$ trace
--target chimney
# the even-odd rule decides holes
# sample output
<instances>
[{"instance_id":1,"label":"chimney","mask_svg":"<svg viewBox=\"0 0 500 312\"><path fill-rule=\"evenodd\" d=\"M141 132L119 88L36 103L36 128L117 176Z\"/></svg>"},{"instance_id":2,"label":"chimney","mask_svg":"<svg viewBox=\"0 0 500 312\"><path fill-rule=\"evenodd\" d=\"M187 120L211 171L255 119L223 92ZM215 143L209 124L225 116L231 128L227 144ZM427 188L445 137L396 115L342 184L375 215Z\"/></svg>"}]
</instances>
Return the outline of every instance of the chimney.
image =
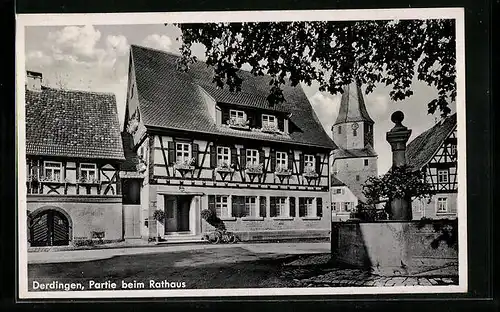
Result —
<instances>
[{"instance_id":1,"label":"chimney","mask_svg":"<svg viewBox=\"0 0 500 312\"><path fill-rule=\"evenodd\" d=\"M41 92L42 78L42 73L31 71L27 71L26 74L26 82L27 90L31 91L40 92Z\"/></svg>"}]
</instances>

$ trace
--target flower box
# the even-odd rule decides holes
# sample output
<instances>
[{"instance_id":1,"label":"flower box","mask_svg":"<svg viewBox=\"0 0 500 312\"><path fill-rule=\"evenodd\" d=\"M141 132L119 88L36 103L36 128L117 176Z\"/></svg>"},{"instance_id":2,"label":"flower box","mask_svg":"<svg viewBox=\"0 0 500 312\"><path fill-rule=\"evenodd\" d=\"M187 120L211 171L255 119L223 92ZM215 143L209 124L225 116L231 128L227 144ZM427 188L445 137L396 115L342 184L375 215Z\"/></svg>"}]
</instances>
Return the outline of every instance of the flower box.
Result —
<instances>
[{"instance_id":1,"label":"flower box","mask_svg":"<svg viewBox=\"0 0 500 312\"><path fill-rule=\"evenodd\" d=\"M289 176L293 173L292 172L290 169L286 168L279 167L277 168L276 169L275 174L279 176Z\"/></svg>"},{"instance_id":2,"label":"flower box","mask_svg":"<svg viewBox=\"0 0 500 312\"><path fill-rule=\"evenodd\" d=\"M303 174L303 176L309 179L313 179L318 178L319 175L318 174L313 168L306 168Z\"/></svg>"},{"instance_id":3,"label":"flower box","mask_svg":"<svg viewBox=\"0 0 500 312\"><path fill-rule=\"evenodd\" d=\"M278 134L282 132L277 128L279 127L273 126L262 126L261 131L265 133L267 133Z\"/></svg>"},{"instance_id":4,"label":"flower box","mask_svg":"<svg viewBox=\"0 0 500 312\"><path fill-rule=\"evenodd\" d=\"M231 173L235 170L227 163L221 163L223 164L219 164L215 170L219 172Z\"/></svg>"},{"instance_id":5,"label":"flower box","mask_svg":"<svg viewBox=\"0 0 500 312\"><path fill-rule=\"evenodd\" d=\"M84 178L80 177L80 179L78 181L79 184L98 184L101 183L97 180L99 179L93 178ZM64 181L67 183L70 181Z\"/></svg>"},{"instance_id":6,"label":"flower box","mask_svg":"<svg viewBox=\"0 0 500 312\"><path fill-rule=\"evenodd\" d=\"M245 170L247 174L252 175L258 175L263 173L263 164L247 164L246 168Z\"/></svg>"},{"instance_id":7,"label":"flower box","mask_svg":"<svg viewBox=\"0 0 500 312\"><path fill-rule=\"evenodd\" d=\"M233 118L232 118L227 121L227 125L231 128L246 130L248 130L250 129L248 120L240 120Z\"/></svg>"}]
</instances>

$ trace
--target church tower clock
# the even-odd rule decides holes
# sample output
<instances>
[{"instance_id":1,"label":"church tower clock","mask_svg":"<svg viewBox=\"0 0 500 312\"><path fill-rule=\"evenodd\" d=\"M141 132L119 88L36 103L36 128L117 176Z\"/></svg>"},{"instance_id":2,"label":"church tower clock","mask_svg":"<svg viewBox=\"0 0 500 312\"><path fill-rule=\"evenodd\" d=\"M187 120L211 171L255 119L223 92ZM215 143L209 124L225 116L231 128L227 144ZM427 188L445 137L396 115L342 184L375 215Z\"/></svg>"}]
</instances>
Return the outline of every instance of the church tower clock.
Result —
<instances>
[{"instance_id":1,"label":"church tower clock","mask_svg":"<svg viewBox=\"0 0 500 312\"><path fill-rule=\"evenodd\" d=\"M374 121L369 115L366 107L360 83L355 81L344 87L338 115L336 120L332 127L332 137L338 148L334 153L332 164L332 171L336 178L345 184L359 200L363 202L366 200L362 193L362 186L369 176L378 176L377 159L378 157L374 149Z\"/></svg>"}]
</instances>

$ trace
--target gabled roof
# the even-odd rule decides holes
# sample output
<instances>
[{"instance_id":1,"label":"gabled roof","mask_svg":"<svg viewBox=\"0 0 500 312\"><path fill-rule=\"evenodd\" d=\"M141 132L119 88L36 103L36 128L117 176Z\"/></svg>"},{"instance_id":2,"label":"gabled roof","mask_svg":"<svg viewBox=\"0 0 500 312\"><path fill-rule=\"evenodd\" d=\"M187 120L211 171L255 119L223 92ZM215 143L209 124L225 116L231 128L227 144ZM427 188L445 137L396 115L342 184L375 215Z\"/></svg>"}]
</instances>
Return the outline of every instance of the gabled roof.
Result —
<instances>
[{"instance_id":1,"label":"gabled roof","mask_svg":"<svg viewBox=\"0 0 500 312\"><path fill-rule=\"evenodd\" d=\"M286 103L269 106L268 99L270 76L255 76L249 72L241 70L237 73L243 80L240 92L230 92L228 88L218 89L212 81L213 69L202 62L193 63L186 73L176 68L179 56L161 51L143 47L132 45L131 53L135 74L139 100L139 109L145 126L229 136L322 147L332 149L337 148L323 128L311 105L300 86L294 87L287 85L282 88ZM230 131L215 124L215 120L210 115L207 104L207 98L221 104L237 105L251 109L255 109L285 113L290 116L290 120L298 130L286 135L268 135L256 132L240 131Z\"/></svg>"},{"instance_id":2,"label":"gabled roof","mask_svg":"<svg viewBox=\"0 0 500 312\"><path fill-rule=\"evenodd\" d=\"M124 160L124 158L115 98L113 94L58 89L43 87L41 92L26 90L26 155L73 157L82 158Z\"/></svg>"},{"instance_id":3,"label":"gabled roof","mask_svg":"<svg viewBox=\"0 0 500 312\"><path fill-rule=\"evenodd\" d=\"M331 186L345 186L347 185L338 179L332 174L331 177Z\"/></svg>"},{"instance_id":4,"label":"gabled roof","mask_svg":"<svg viewBox=\"0 0 500 312\"><path fill-rule=\"evenodd\" d=\"M377 155L375 151L372 146L368 144L365 148L361 149L340 149L340 148L334 151L333 155L334 161L335 159L352 158L373 157L377 157Z\"/></svg>"},{"instance_id":5,"label":"gabled roof","mask_svg":"<svg viewBox=\"0 0 500 312\"><path fill-rule=\"evenodd\" d=\"M125 171L131 171L136 172L137 170L137 166L139 163L139 157L137 153L133 151L133 138L131 134L125 131L121 133L123 145L125 160L124 162L120 164L120 170Z\"/></svg>"},{"instance_id":6,"label":"gabled roof","mask_svg":"<svg viewBox=\"0 0 500 312\"><path fill-rule=\"evenodd\" d=\"M407 164L417 170L419 170L429 162L440 147L456 127L457 122L456 113L449 116L429 129L418 136L409 143L406 150Z\"/></svg>"},{"instance_id":7,"label":"gabled roof","mask_svg":"<svg viewBox=\"0 0 500 312\"><path fill-rule=\"evenodd\" d=\"M364 121L373 124L374 122L369 115L366 108L363 95L360 84L354 81L348 85L344 87L344 91L342 94L340 106L338 115L334 125L340 124L340 123Z\"/></svg>"}]
</instances>

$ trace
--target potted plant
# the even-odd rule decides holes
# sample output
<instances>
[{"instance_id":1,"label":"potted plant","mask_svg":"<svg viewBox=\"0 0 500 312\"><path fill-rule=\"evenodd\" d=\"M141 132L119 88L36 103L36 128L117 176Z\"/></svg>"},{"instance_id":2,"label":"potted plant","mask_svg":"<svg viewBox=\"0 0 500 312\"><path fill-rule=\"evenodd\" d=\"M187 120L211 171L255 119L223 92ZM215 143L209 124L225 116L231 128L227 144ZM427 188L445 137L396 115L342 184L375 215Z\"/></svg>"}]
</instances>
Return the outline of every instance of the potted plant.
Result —
<instances>
[{"instance_id":1,"label":"potted plant","mask_svg":"<svg viewBox=\"0 0 500 312\"><path fill-rule=\"evenodd\" d=\"M157 243L160 239L159 230L159 224L164 222L165 218L165 214L164 210L156 209L153 214L153 218L156 222L156 239Z\"/></svg>"}]
</instances>

